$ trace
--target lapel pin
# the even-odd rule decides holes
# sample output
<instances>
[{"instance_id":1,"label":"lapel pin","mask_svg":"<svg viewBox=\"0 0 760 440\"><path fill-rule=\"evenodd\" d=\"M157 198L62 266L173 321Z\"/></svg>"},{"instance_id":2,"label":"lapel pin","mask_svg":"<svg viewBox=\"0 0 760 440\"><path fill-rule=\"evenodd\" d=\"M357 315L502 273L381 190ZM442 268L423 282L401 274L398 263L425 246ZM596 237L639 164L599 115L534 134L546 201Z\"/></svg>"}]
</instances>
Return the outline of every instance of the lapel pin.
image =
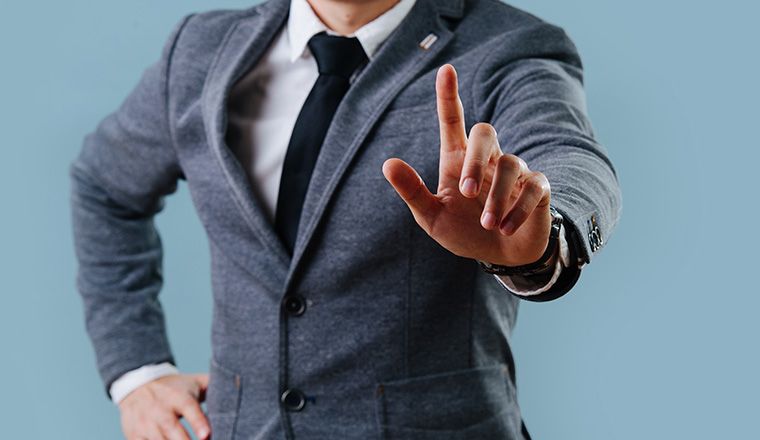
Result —
<instances>
[{"instance_id":1,"label":"lapel pin","mask_svg":"<svg viewBox=\"0 0 760 440\"><path fill-rule=\"evenodd\" d=\"M430 33L417 45L424 50L429 50L432 45L437 41L438 37L438 36L433 33Z\"/></svg>"}]
</instances>

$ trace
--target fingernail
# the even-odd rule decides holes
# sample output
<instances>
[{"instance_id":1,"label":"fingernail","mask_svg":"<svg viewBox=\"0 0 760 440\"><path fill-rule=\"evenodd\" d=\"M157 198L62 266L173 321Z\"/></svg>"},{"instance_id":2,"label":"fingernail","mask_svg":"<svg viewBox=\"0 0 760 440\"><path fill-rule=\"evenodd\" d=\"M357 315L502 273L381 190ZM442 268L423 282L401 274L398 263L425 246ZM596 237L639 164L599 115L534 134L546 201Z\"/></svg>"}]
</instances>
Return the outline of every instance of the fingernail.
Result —
<instances>
[{"instance_id":1,"label":"fingernail","mask_svg":"<svg viewBox=\"0 0 760 440\"><path fill-rule=\"evenodd\" d=\"M472 178L466 178L462 186L462 192L466 195L473 195L477 194L477 182Z\"/></svg>"},{"instance_id":2,"label":"fingernail","mask_svg":"<svg viewBox=\"0 0 760 440\"><path fill-rule=\"evenodd\" d=\"M504 234L509 235L510 235L514 232L515 226L513 222L511 221L507 221L502 225L501 230Z\"/></svg>"},{"instance_id":3,"label":"fingernail","mask_svg":"<svg viewBox=\"0 0 760 440\"><path fill-rule=\"evenodd\" d=\"M197 433L198 437L202 439L208 438L209 432L208 428L203 427L205 428L200 428Z\"/></svg>"},{"instance_id":4,"label":"fingernail","mask_svg":"<svg viewBox=\"0 0 760 440\"><path fill-rule=\"evenodd\" d=\"M489 229L494 228L496 225L497 220L495 216L492 213L488 212L483 216L482 223L483 227Z\"/></svg>"}]
</instances>

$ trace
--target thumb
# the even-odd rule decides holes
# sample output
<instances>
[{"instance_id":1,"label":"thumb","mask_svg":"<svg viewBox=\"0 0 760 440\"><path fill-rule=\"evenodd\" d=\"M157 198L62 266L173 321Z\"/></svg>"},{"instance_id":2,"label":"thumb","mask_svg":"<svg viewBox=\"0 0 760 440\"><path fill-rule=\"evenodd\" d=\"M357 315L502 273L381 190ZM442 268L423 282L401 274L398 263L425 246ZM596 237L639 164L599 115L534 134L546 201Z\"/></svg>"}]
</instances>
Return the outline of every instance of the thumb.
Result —
<instances>
[{"instance_id":1,"label":"thumb","mask_svg":"<svg viewBox=\"0 0 760 440\"><path fill-rule=\"evenodd\" d=\"M419 225L427 231L431 220L435 218L440 208L437 200L433 194L428 190L420 176L410 165L399 159L394 158L386 161L383 165L383 174L399 195L407 204Z\"/></svg>"}]
</instances>

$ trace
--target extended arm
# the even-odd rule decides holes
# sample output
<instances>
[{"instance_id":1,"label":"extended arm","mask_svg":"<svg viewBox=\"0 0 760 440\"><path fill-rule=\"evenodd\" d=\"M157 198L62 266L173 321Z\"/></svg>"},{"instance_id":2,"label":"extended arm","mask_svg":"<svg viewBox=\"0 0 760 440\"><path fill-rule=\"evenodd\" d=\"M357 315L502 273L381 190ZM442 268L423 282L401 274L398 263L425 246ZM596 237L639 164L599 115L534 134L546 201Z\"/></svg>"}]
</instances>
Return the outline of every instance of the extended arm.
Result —
<instances>
[{"instance_id":1,"label":"extended arm","mask_svg":"<svg viewBox=\"0 0 760 440\"><path fill-rule=\"evenodd\" d=\"M615 174L603 148L595 141L586 115L580 61L564 35L557 35L557 52L547 51L546 57L528 57L501 64L497 53L484 60L475 81L491 87L471 87L475 115L489 124L476 124L469 134L465 133L464 110L458 96L455 72L449 65L439 71L437 86L439 123L441 127L441 156L438 191L432 195L411 167L396 159L389 160L384 167L385 175L408 205L420 226L441 245L458 255L507 266L515 266L535 261L545 249L549 230L549 205L554 206L565 218L570 244L570 263L553 287L532 300L549 300L565 294L577 281L582 263L588 262L601 247L586 237L607 236L616 225L620 210L620 193Z\"/></svg>"}]
</instances>

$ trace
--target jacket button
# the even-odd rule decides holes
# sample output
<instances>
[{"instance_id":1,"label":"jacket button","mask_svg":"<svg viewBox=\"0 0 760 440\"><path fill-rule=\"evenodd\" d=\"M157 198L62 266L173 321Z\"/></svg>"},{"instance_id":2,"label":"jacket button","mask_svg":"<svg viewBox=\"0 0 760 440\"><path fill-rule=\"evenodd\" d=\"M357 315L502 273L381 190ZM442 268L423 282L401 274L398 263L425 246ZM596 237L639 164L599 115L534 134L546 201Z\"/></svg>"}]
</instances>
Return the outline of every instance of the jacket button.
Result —
<instances>
[{"instance_id":1,"label":"jacket button","mask_svg":"<svg viewBox=\"0 0 760 440\"><path fill-rule=\"evenodd\" d=\"M302 316L306 309L306 303L304 299L299 295L294 294L290 294L285 296L282 301L282 307L285 312L289 315L295 317Z\"/></svg>"},{"instance_id":2,"label":"jacket button","mask_svg":"<svg viewBox=\"0 0 760 440\"><path fill-rule=\"evenodd\" d=\"M303 409L306 403L306 399L303 393L296 389L288 389L282 393L281 398L281 402L285 408L289 411L299 411Z\"/></svg>"}]
</instances>

